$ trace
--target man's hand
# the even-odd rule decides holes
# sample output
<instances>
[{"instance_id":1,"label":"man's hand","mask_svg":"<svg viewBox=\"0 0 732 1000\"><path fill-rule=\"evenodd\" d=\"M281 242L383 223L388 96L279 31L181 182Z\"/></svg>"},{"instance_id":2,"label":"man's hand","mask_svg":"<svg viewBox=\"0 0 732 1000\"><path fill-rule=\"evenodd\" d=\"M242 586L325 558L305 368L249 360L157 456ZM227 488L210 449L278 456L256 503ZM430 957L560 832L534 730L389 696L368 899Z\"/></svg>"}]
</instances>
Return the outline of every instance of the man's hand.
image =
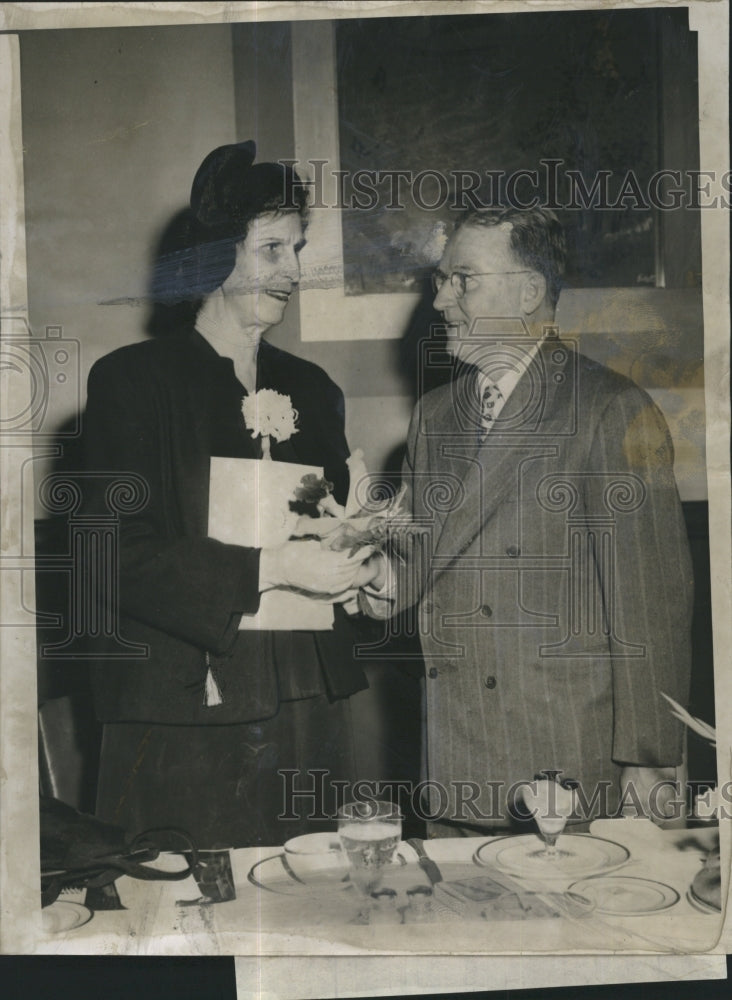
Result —
<instances>
[{"instance_id":1,"label":"man's hand","mask_svg":"<svg viewBox=\"0 0 732 1000\"><path fill-rule=\"evenodd\" d=\"M361 585L359 579L369 577L362 565L374 551L369 547L364 547L349 557L348 552L335 552L322 547L318 540L287 542L277 548L262 548L260 560L260 592L282 586L319 594L338 595Z\"/></svg>"},{"instance_id":2,"label":"man's hand","mask_svg":"<svg viewBox=\"0 0 732 1000\"><path fill-rule=\"evenodd\" d=\"M377 591L381 590L384 586L386 580L387 570L387 558L382 553L378 552L373 554L362 564L357 573L355 587L363 587L369 585Z\"/></svg>"},{"instance_id":3,"label":"man's hand","mask_svg":"<svg viewBox=\"0 0 732 1000\"><path fill-rule=\"evenodd\" d=\"M386 559L381 553L375 553L360 566L356 574L354 585L354 589L338 595L335 603L341 603L346 613L353 616L361 612L359 597L359 588L372 584L377 590L382 588L384 584L386 573L385 569ZM379 584L375 582L380 574L382 582Z\"/></svg>"},{"instance_id":4,"label":"man's hand","mask_svg":"<svg viewBox=\"0 0 732 1000\"><path fill-rule=\"evenodd\" d=\"M676 784L676 767L645 767L628 765L622 768L620 779L622 811L623 816L645 816L657 824L662 824L666 821L680 818L683 814L683 790Z\"/></svg>"}]
</instances>

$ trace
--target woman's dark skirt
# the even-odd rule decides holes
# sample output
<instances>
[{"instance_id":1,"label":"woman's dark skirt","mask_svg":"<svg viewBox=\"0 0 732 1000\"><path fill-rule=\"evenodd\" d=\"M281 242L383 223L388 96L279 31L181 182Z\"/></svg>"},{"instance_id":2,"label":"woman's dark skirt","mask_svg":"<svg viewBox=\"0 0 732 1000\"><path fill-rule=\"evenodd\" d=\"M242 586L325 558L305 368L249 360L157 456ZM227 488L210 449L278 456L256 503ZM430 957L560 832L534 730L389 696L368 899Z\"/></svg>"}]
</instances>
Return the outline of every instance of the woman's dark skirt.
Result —
<instances>
[{"instance_id":1,"label":"woman's dark skirt","mask_svg":"<svg viewBox=\"0 0 732 1000\"><path fill-rule=\"evenodd\" d=\"M348 698L332 703L322 696L281 703L277 717L262 722L222 726L180 726L139 723L108 723L104 725L96 815L123 827L131 836L154 827L178 827L188 832L201 850L279 844L301 833L335 829L336 798L356 779L351 714Z\"/></svg>"}]
</instances>

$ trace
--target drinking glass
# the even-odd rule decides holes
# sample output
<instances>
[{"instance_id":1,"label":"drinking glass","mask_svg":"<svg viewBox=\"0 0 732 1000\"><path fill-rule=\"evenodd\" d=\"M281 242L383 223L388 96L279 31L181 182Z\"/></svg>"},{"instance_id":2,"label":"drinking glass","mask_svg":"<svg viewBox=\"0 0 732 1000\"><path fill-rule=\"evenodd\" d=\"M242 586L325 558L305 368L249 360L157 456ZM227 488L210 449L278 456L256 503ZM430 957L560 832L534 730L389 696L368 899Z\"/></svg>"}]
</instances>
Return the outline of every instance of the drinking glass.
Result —
<instances>
[{"instance_id":1,"label":"drinking glass","mask_svg":"<svg viewBox=\"0 0 732 1000\"><path fill-rule=\"evenodd\" d=\"M533 852L532 856L551 861L568 856L571 852L559 850L556 845L575 806L575 782L558 782L551 772L537 776L531 784L523 786L521 790L523 801L535 820L544 844L543 849Z\"/></svg>"},{"instance_id":2,"label":"drinking glass","mask_svg":"<svg viewBox=\"0 0 732 1000\"><path fill-rule=\"evenodd\" d=\"M365 801L345 804L338 812L338 832L342 847L349 861L351 880L366 901L381 886L385 868L392 863L401 839L402 817L397 806L390 802L382 801ZM363 916L367 911L361 910Z\"/></svg>"}]
</instances>

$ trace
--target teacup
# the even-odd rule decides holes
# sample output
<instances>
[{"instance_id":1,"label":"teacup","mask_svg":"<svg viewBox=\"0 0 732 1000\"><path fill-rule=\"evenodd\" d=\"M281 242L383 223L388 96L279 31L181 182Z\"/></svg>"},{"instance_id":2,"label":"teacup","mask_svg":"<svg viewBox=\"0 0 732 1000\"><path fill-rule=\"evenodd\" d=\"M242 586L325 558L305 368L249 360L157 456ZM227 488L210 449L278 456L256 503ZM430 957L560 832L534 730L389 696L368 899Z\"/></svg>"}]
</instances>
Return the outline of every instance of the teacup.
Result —
<instances>
[{"instance_id":1,"label":"teacup","mask_svg":"<svg viewBox=\"0 0 732 1000\"><path fill-rule=\"evenodd\" d=\"M298 880L305 882L313 880L341 880L348 874L348 861L342 850L337 832L329 832L323 831L299 836L291 839L284 844L284 863Z\"/></svg>"}]
</instances>

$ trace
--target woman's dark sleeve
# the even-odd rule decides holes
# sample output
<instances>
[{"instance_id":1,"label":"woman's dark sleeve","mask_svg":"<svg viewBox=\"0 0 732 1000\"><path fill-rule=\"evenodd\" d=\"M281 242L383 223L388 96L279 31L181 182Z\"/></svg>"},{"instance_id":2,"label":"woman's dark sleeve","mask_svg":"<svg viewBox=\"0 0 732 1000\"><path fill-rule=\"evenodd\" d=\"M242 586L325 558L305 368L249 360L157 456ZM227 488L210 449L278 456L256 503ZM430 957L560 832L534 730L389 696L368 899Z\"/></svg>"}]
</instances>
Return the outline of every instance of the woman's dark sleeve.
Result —
<instances>
[{"instance_id":1,"label":"woman's dark sleeve","mask_svg":"<svg viewBox=\"0 0 732 1000\"><path fill-rule=\"evenodd\" d=\"M326 376L322 387L321 404L318 408L318 429L317 434L323 453L322 464L324 468L325 477L333 483L333 494L338 503L345 504L348 495L349 483L349 475L346 461L350 453L345 434L345 403L342 391L331 379Z\"/></svg>"},{"instance_id":2,"label":"woman's dark sleeve","mask_svg":"<svg viewBox=\"0 0 732 1000\"><path fill-rule=\"evenodd\" d=\"M96 363L90 374L84 428L85 461L87 481L87 513L108 514L107 496L111 475L130 473L142 479L147 496L144 506L128 514L120 514L118 568L121 613L215 654L224 654L236 639L241 613L255 614L259 605L259 550L226 544L181 528L186 509L197 503L206 503L206 496L180 496L174 481L175 415L144 371L131 375L113 354ZM200 475L192 492L208 491L208 479Z\"/></svg>"}]
</instances>

